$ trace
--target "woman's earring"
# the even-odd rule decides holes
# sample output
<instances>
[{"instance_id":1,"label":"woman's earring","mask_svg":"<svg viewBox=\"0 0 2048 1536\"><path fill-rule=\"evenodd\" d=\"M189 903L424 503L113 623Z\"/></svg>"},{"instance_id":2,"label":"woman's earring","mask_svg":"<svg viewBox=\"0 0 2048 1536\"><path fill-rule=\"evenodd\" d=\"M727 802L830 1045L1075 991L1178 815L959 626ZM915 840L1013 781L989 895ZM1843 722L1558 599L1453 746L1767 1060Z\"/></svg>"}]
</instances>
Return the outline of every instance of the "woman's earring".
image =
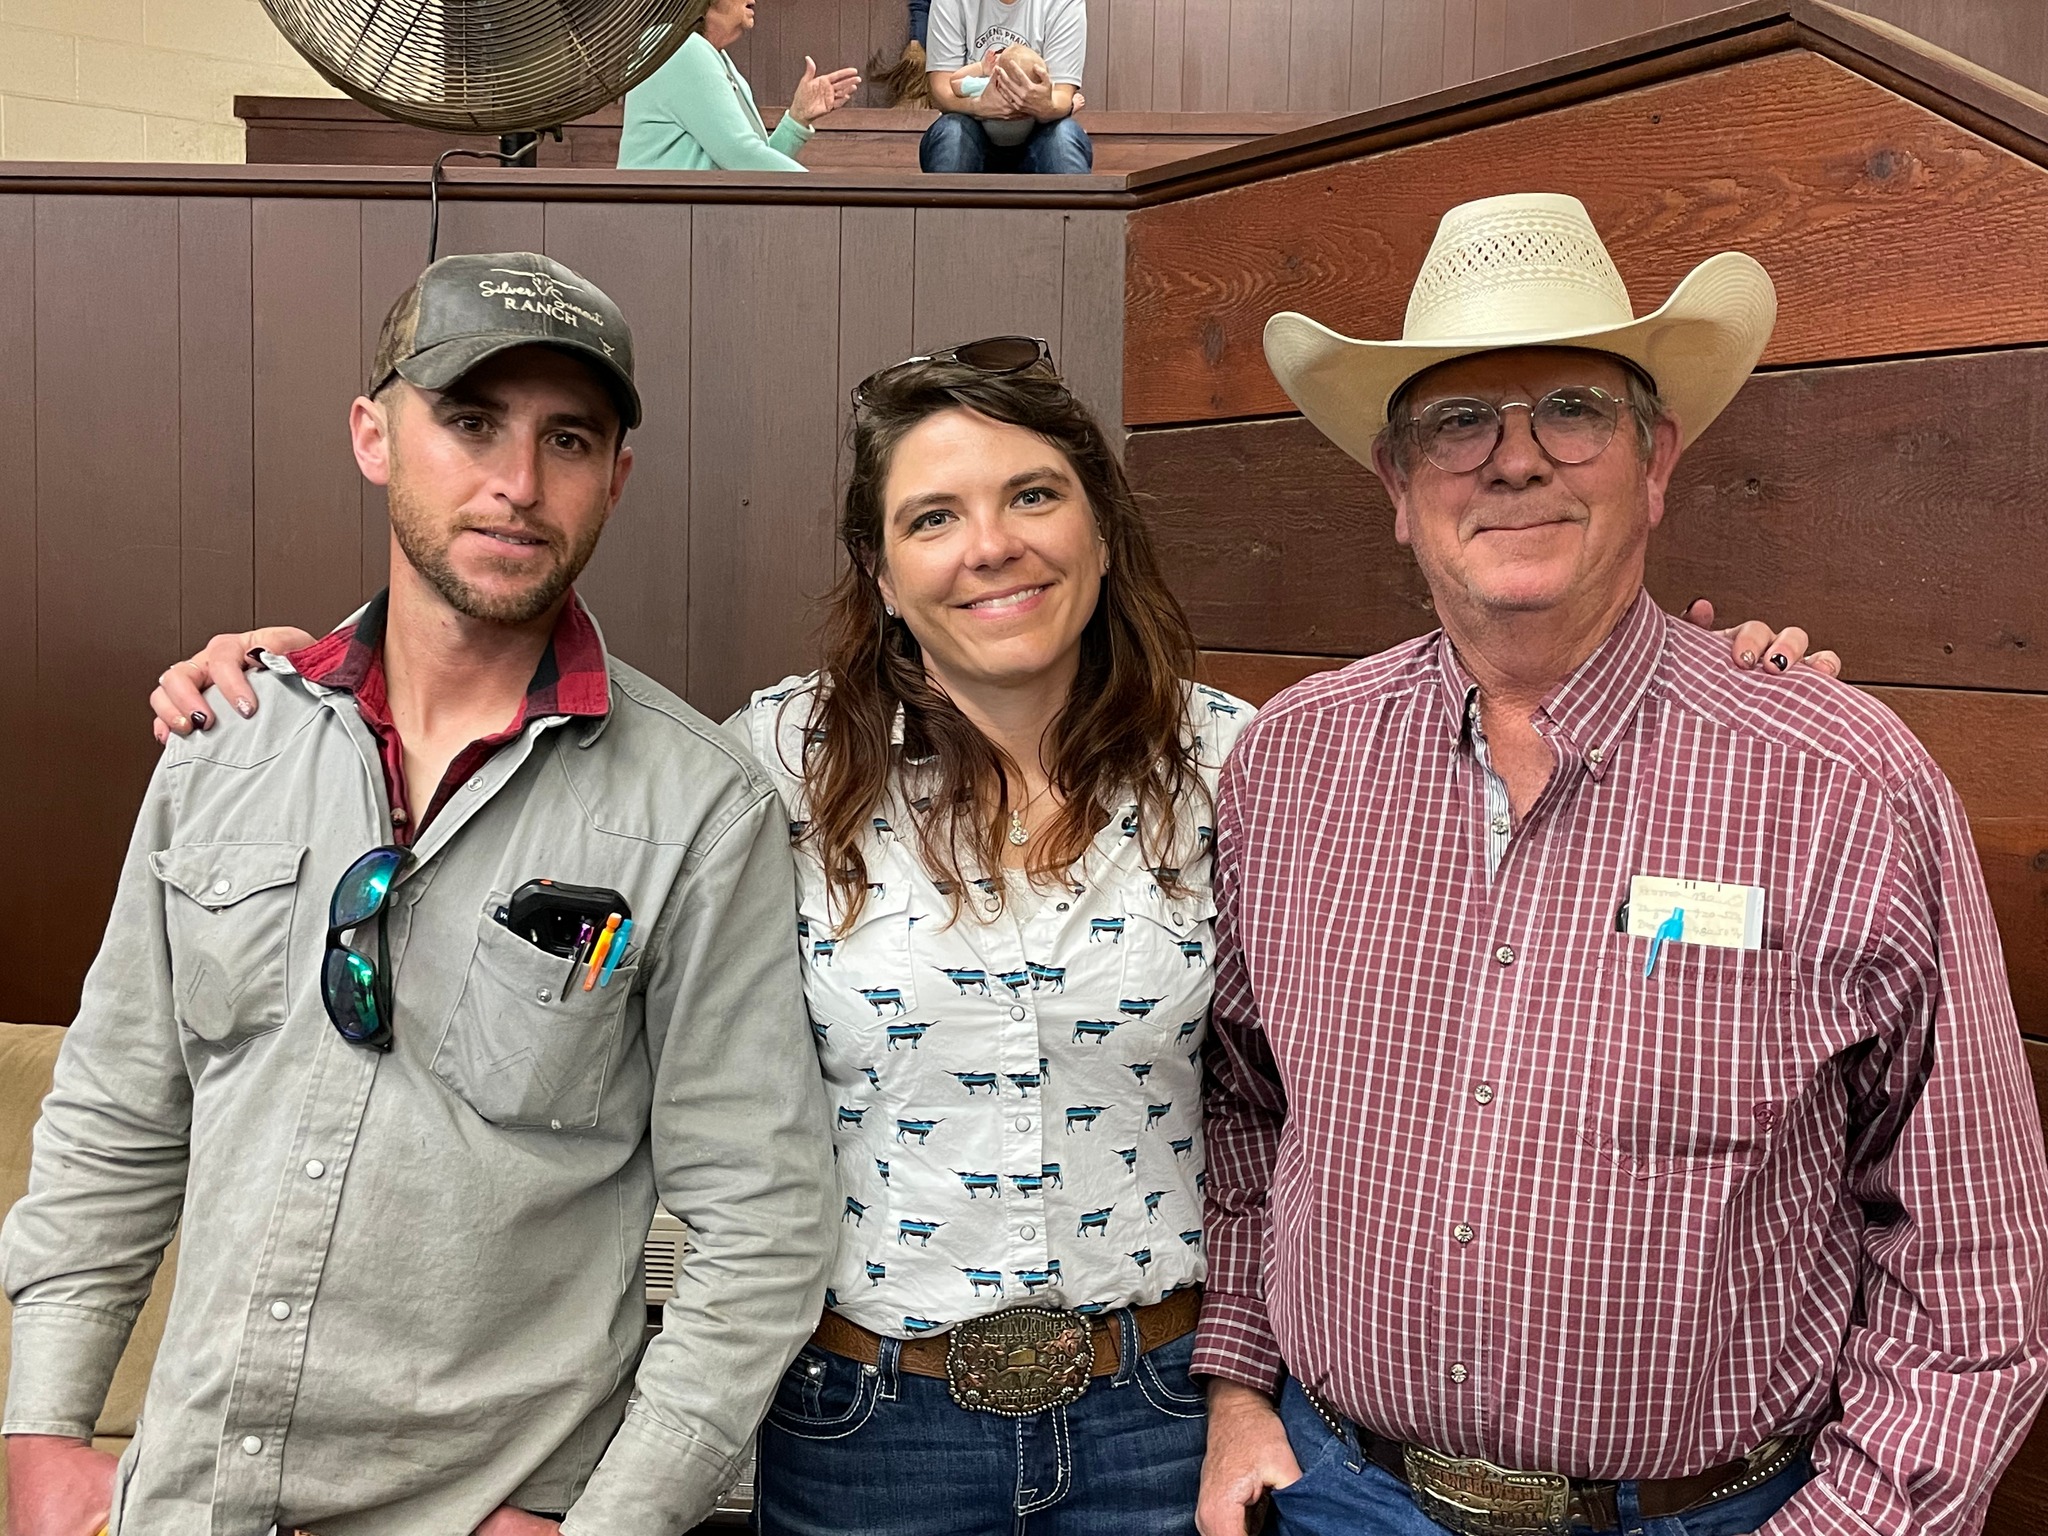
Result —
<instances>
[{"instance_id":1,"label":"woman's earring","mask_svg":"<svg viewBox=\"0 0 2048 1536\"><path fill-rule=\"evenodd\" d=\"M884 607L885 615L890 618L894 618L898 616L897 611L894 607L885 603Z\"/></svg>"}]
</instances>

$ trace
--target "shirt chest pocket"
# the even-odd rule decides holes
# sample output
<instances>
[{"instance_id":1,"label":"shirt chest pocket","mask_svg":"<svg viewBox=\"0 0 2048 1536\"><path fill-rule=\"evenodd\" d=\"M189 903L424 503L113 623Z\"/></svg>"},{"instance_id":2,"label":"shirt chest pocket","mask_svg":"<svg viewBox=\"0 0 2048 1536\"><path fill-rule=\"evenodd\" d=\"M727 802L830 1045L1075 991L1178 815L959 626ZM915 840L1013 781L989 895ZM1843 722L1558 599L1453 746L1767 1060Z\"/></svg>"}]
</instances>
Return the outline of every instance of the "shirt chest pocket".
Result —
<instances>
[{"instance_id":1,"label":"shirt chest pocket","mask_svg":"<svg viewBox=\"0 0 2048 1536\"><path fill-rule=\"evenodd\" d=\"M233 1044L283 1025L287 1014L289 941L298 894L298 875L306 846L286 843L211 843L177 846L150 855L150 868L163 886L175 1016L185 1031L214 1044Z\"/></svg>"},{"instance_id":2,"label":"shirt chest pocket","mask_svg":"<svg viewBox=\"0 0 2048 1536\"><path fill-rule=\"evenodd\" d=\"M539 949L494 920L493 914L506 897L494 892L479 919L477 944L460 992L435 1051L432 1070L485 1120L505 1128L586 1129L596 1127L607 1081L620 1047L620 1037L638 968L637 957L619 965L605 985L584 988L585 970L570 974L571 960Z\"/></svg>"},{"instance_id":3,"label":"shirt chest pocket","mask_svg":"<svg viewBox=\"0 0 2048 1536\"><path fill-rule=\"evenodd\" d=\"M1194 887L1177 896L1150 884L1129 894L1116 943L1122 951L1117 1018L1142 1033L1149 1029L1166 1047L1192 1053L1200 1048L1213 988L1210 969L1216 910L1212 891L1206 886Z\"/></svg>"},{"instance_id":4,"label":"shirt chest pocket","mask_svg":"<svg viewBox=\"0 0 2048 1536\"><path fill-rule=\"evenodd\" d=\"M1633 1177L1645 1179L1761 1160L1781 1115L1780 1091L1790 1011L1786 958L1781 952L1666 943L1646 976L1650 941L1612 934L1601 979L1602 1005L1594 1012L1584 1061L1581 1136ZM1566 1018L1560 1029L1578 1027Z\"/></svg>"},{"instance_id":5,"label":"shirt chest pocket","mask_svg":"<svg viewBox=\"0 0 2048 1536\"><path fill-rule=\"evenodd\" d=\"M821 879L807 871L799 897L798 929L806 998L815 1031L828 1046L840 1044L831 1032L840 1026L849 1037L886 1033L888 1048L914 1047L923 1031L914 1021L920 986L911 939L914 925L944 919L912 916L909 883L891 878L872 886L855 924L843 932L836 930ZM939 981L936 971L924 980Z\"/></svg>"}]
</instances>

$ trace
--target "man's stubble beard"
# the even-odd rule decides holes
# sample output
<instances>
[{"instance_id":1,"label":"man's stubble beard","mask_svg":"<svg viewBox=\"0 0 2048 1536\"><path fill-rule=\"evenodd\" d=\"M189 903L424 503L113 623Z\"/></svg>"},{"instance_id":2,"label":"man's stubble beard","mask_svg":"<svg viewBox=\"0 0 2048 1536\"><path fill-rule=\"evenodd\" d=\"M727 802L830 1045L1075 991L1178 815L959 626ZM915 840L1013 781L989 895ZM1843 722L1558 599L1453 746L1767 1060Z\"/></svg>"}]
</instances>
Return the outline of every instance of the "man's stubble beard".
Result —
<instances>
[{"instance_id":1,"label":"man's stubble beard","mask_svg":"<svg viewBox=\"0 0 2048 1536\"><path fill-rule=\"evenodd\" d=\"M387 488L389 521L406 560L458 614L479 621L515 627L534 621L556 604L587 565L602 534L603 520L598 521L580 545L558 554L553 566L533 587L506 595L492 595L464 581L453 568L447 555L454 533L435 543L439 529L435 520L395 475ZM531 533L548 538L550 551L558 550L551 531L529 528Z\"/></svg>"}]
</instances>

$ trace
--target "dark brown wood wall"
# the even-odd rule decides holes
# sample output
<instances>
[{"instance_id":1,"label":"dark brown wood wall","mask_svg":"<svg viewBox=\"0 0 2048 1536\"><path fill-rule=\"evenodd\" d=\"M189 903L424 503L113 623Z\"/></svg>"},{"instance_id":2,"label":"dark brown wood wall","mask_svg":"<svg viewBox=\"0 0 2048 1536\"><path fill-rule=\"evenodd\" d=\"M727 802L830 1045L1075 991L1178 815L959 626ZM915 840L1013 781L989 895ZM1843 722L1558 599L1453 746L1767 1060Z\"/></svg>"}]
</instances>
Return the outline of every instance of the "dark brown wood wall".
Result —
<instances>
[{"instance_id":1,"label":"dark brown wood wall","mask_svg":"<svg viewBox=\"0 0 2048 1536\"><path fill-rule=\"evenodd\" d=\"M137 802L155 757L143 705L156 673L216 632L271 621L330 627L383 583L389 549L382 499L355 471L344 429L384 312L424 260L425 206L420 201L291 196L289 183L252 197L0 194L0 261L16 280L0 326L0 627L10 665L0 669L0 823L13 847L37 849L33 874L0 894L0 1019L67 1023L102 925ZM847 391L873 367L949 342L1010 330L1044 336L1104 419L1119 419L1122 214L1052 209L463 200L444 204L441 250L542 249L604 285L634 322L646 413L629 490L582 584L614 650L716 717L808 660L810 604L834 576L834 480Z\"/></svg>"},{"instance_id":2,"label":"dark brown wood wall","mask_svg":"<svg viewBox=\"0 0 2048 1536\"><path fill-rule=\"evenodd\" d=\"M1084 90L1095 107L1121 111L1361 111L1543 61L1719 9L1717 0L1240 0L1089 0L1090 45ZM786 102L809 52L823 69L849 64L864 68L871 53L896 58L907 35L907 8L897 0L761 0L754 30L731 51L763 102ZM1860 0L1843 8L1892 23L2032 89L2048 90L2048 9L2035 0ZM884 104L869 90L866 104Z\"/></svg>"}]
</instances>

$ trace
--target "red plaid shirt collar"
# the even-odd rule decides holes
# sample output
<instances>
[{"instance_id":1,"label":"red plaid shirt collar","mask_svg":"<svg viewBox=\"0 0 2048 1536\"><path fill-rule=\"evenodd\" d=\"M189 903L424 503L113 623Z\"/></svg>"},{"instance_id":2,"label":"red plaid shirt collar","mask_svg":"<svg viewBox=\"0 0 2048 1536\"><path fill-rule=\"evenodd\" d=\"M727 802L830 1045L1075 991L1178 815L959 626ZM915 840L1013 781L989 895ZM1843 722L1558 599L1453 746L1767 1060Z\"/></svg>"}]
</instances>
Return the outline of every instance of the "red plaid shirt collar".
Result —
<instances>
[{"instance_id":1,"label":"red plaid shirt collar","mask_svg":"<svg viewBox=\"0 0 2048 1536\"><path fill-rule=\"evenodd\" d=\"M1626 731L1653 683L1665 649L1665 617L1644 589L1610 632L1585 661L1547 696L1534 717L1542 734L1560 736L1568 748L1567 760L1578 761L1597 782L1607 770L1610 746ZM1473 697L1478 688L1447 634L1440 638L1437 657L1449 731L1466 751L1471 749L1468 725Z\"/></svg>"},{"instance_id":2,"label":"red plaid shirt collar","mask_svg":"<svg viewBox=\"0 0 2048 1536\"><path fill-rule=\"evenodd\" d=\"M546 716L602 717L609 711L608 661L594 622L572 591L515 716L503 730L472 742L451 760L423 815L413 816L404 775L403 744L391 715L382 656L389 590L379 593L353 620L287 658L299 674L318 684L352 693L362 718L378 740L396 841L409 845L447 802L454 790L476 772L496 750L518 737L530 720Z\"/></svg>"}]
</instances>

